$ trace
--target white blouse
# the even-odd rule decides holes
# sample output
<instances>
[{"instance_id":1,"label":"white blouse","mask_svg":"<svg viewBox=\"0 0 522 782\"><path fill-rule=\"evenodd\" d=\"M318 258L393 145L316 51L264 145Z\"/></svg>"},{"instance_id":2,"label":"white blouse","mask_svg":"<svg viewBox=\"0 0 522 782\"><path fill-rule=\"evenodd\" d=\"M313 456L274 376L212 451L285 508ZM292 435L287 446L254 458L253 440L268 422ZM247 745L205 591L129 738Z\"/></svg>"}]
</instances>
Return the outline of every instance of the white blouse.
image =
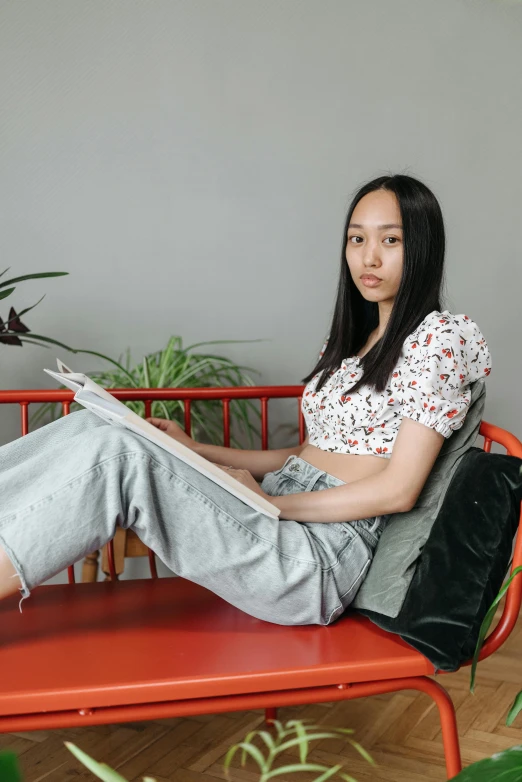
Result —
<instances>
[{"instance_id":1,"label":"white blouse","mask_svg":"<svg viewBox=\"0 0 522 782\"><path fill-rule=\"evenodd\" d=\"M362 374L361 359L356 356L344 359L339 369L331 374L319 393L315 389L321 373L317 373L305 388L302 400L302 409L309 437L309 444L326 451L350 454L374 455L390 458L403 415L434 429L447 438L456 430L462 427L471 399L470 384L479 378L489 376L491 369L491 357L486 341L477 324L464 314L454 315L447 310L431 312L405 341L399 358L385 390L380 394L365 384L351 396L350 389ZM326 340L320 355L325 351Z\"/></svg>"}]
</instances>

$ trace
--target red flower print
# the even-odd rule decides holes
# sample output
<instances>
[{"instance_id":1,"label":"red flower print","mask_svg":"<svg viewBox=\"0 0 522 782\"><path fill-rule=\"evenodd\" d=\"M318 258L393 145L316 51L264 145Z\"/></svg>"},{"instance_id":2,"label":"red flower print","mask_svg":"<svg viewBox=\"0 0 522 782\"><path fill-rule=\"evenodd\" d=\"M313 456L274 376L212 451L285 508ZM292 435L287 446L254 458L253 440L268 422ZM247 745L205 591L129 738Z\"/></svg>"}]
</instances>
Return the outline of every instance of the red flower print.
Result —
<instances>
[{"instance_id":1,"label":"red flower print","mask_svg":"<svg viewBox=\"0 0 522 782\"><path fill-rule=\"evenodd\" d=\"M374 427L369 427L368 430L368 432L372 432L374 431Z\"/></svg>"},{"instance_id":2,"label":"red flower print","mask_svg":"<svg viewBox=\"0 0 522 782\"><path fill-rule=\"evenodd\" d=\"M353 373L349 376L353 378L354 376L355 378L355 374Z\"/></svg>"},{"instance_id":3,"label":"red flower print","mask_svg":"<svg viewBox=\"0 0 522 782\"><path fill-rule=\"evenodd\" d=\"M430 408L430 412L435 410L436 408L433 404Z\"/></svg>"},{"instance_id":4,"label":"red flower print","mask_svg":"<svg viewBox=\"0 0 522 782\"><path fill-rule=\"evenodd\" d=\"M417 384L417 381L413 380L415 381L412 381L411 385L413 385Z\"/></svg>"},{"instance_id":5,"label":"red flower print","mask_svg":"<svg viewBox=\"0 0 522 782\"><path fill-rule=\"evenodd\" d=\"M356 441L355 439L352 443L352 445L357 445L358 443L357 439Z\"/></svg>"},{"instance_id":6,"label":"red flower print","mask_svg":"<svg viewBox=\"0 0 522 782\"><path fill-rule=\"evenodd\" d=\"M468 316L464 315L464 319L467 320L469 320Z\"/></svg>"},{"instance_id":7,"label":"red flower print","mask_svg":"<svg viewBox=\"0 0 522 782\"><path fill-rule=\"evenodd\" d=\"M462 382L465 378L466 377L462 374L460 374L459 377Z\"/></svg>"},{"instance_id":8,"label":"red flower print","mask_svg":"<svg viewBox=\"0 0 522 782\"><path fill-rule=\"evenodd\" d=\"M426 344L427 345L429 345L431 341L433 335L431 333L427 335Z\"/></svg>"},{"instance_id":9,"label":"red flower print","mask_svg":"<svg viewBox=\"0 0 522 782\"><path fill-rule=\"evenodd\" d=\"M351 444L352 442L351 438L350 440L349 438L347 442Z\"/></svg>"},{"instance_id":10,"label":"red flower print","mask_svg":"<svg viewBox=\"0 0 522 782\"><path fill-rule=\"evenodd\" d=\"M320 410L324 410L325 408L325 406L323 405L319 407Z\"/></svg>"},{"instance_id":11,"label":"red flower print","mask_svg":"<svg viewBox=\"0 0 522 782\"><path fill-rule=\"evenodd\" d=\"M444 379L445 376L441 374L440 377L440 379Z\"/></svg>"},{"instance_id":12,"label":"red flower print","mask_svg":"<svg viewBox=\"0 0 522 782\"><path fill-rule=\"evenodd\" d=\"M486 375L489 375L491 371L491 369L489 368L485 368L484 371Z\"/></svg>"},{"instance_id":13,"label":"red flower print","mask_svg":"<svg viewBox=\"0 0 522 782\"><path fill-rule=\"evenodd\" d=\"M381 447L377 447L376 450L376 452L380 454L381 452L382 454L382 449Z\"/></svg>"},{"instance_id":14,"label":"red flower print","mask_svg":"<svg viewBox=\"0 0 522 782\"><path fill-rule=\"evenodd\" d=\"M393 375L393 377L398 377L398 372L394 372Z\"/></svg>"},{"instance_id":15,"label":"red flower print","mask_svg":"<svg viewBox=\"0 0 522 782\"><path fill-rule=\"evenodd\" d=\"M425 401L424 404L425 409L428 405Z\"/></svg>"},{"instance_id":16,"label":"red flower print","mask_svg":"<svg viewBox=\"0 0 522 782\"><path fill-rule=\"evenodd\" d=\"M387 452L389 450L387 449L389 448L385 447L383 448L383 452Z\"/></svg>"},{"instance_id":17,"label":"red flower print","mask_svg":"<svg viewBox=\"0 0 522 782\"><path fill-rule=\"evenodd\" d=\"M455 409L450 411L445 415L449 418L452 418L459 412Z\"/></svg>"},{"instance_id":18,"label":"red flower print","mask_svg":"<svg viewBox=\"0 0 522 782\"><path fill-rule=\"evenodd\" d=\"M394 403L394 399L392 398L388 400L388 405L392 404Z\"/></svg>"},{"instance_id":19,"label":"red flower print","mask_svg":"<svg viewBox=\"0 0 522 782\"><path fill-rule=\"evenodd\" d=\"M383 422L381 425L381 428L384 428L385 426L385 425Z\"/></svg>"},{"instance_id":20,"label":"red flower print","mask_svg":"<svg viewBox=\"0 0 522 782\"><path fill-rule=\"evenodd\" d=\"M461 339L460 342L461 346L462 345L466 344L463 342L465 341Z\"/></svg>"},{"instance_id":21,"label":"red flower print","mask_svg":"<svg viewBox=\"0 0 522 782\"><path fill-rule=\"evenodd\" d=\"M417 343L413 342L411 347L414 349L417 347Z\"/></svg>"},{"instance_id":22,"label":"red flower print","mask_svg":"<svg viewBox=\"0 0 522 782\"><path fill-rule=\"evenodd\" d=\"M351 397L347 397L347 401L351 401Z\"/></svg>"}]
</instances>

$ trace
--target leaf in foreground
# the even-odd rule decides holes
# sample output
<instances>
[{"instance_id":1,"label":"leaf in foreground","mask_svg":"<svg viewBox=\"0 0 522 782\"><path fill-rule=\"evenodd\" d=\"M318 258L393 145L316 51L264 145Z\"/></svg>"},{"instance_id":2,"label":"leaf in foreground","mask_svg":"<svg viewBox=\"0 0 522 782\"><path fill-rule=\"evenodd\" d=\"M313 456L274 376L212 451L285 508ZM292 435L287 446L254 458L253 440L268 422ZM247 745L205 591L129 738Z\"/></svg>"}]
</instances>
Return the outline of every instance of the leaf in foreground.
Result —
<instances>
[{"instance_id":1,"label":"leaf in foreground","mask_svg":"<svg viewBox=\"0 0 522 782\"><path fill-rule=\"evenodd\" d=\"M473 764L465 769L451 780L454 782L520 782L522 779L522 746L515 746L503 752L495 754L491 757Z\"/></svg>"},{"instance_id":2,"label":"leaf in foreground","mask_svg":"<svg viewBox=\"0 0 522 782\"><path fill-rule=\"evenodd\" d=\"M511 726L519 712L522 710L522 690L517 695L509 711L508 715L506 719L506 725Z\"/></svg>"},{"instance_id":3,"label":"leaf in foreground","mask_svg":"<svg viewBox=\"0 0 522 782\"><path fill-rule=\"evenodd\" d=\"M21 782L21 777L17 760L15 754L10 752L0 752L0 778L1 782Z\"/></svg>"},{"instance_id":4,"label":"leaf in foreground","mask_svg":"<svg viewBox=\"0 0 522 782\"><path fill-rule=\"evenodd\" d=\"M99 763L93 759L75 745L69 742L65 742L65 745L71 752L87 769L104 782L128 782L123 777L104 763Z\"/></svg>"}]
</instances>

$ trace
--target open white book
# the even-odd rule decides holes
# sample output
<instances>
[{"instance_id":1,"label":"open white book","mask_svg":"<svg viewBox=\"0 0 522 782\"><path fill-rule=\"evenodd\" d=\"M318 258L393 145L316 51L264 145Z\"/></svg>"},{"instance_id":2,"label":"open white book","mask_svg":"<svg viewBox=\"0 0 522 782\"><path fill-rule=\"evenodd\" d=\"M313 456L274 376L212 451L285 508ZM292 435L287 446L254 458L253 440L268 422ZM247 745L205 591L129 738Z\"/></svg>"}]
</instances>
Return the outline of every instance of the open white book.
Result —
<instances>
[{"instance_id":1,"label":"open white book","mask_svg":"<svg viewBox=\"0 0 522 782\"><path fill-rule=\"evenodd\" d=\"M188 464L254 509L275 519L279 518L279 509L274 505L209 461L143 419L83 373L75 373L59 360L57 361L59 371L43 370L48 374L75 392L75 401L111 424L124 427L149 440Z\"/></svg>"}]
</instances>

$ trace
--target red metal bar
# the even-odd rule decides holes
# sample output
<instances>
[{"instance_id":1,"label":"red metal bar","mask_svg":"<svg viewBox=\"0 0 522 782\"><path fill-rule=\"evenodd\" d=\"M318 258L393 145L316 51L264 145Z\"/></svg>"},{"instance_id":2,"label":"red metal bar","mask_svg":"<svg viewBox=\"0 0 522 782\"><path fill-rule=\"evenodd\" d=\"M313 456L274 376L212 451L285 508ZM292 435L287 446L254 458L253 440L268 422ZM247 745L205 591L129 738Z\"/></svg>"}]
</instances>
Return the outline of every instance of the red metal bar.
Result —
<instances>
[{"instance_id":1,"label":"red metal bar","mask_svg":"<svg viewBox=\"0 0 522 782\"><path fill-rule=\"evenodd\" d=\"M191 401L187 397L184 401L184 418L185 432L191 437Z\"/></svg>"},{"instance_id":2,"label":"red metal bar","mask_svg":"<svg viewBox=\"0 0 522 782\"><path fill-rule=\"evenodd\" d=\"M258 399L264 396L271 398L296 398L303 394L304 386L300 385L288 386L217 387L207 388L184 388L124 389L109 389L110 394L123 401L166 400L211 400L234 399ZM28 402L28 403L73 401L74 393L63 389L41 390L33 390L21 389L0 391L0 404Z\"/></svg>"},{"instance_id":3,"label":"red metal bar","mask_svg":"<svg viewBox=\"0 0 522 782\"><path fill-rule=\"evenodd\" d=\"M146 399L144 403L145 405L145 418L147 418L151 417L152 402L150 399Z\"/></svg>"},{"instance_id":4,"label":"red metal bar","mask_svg":"<svg viewBox=\"0 0 522 782\"><path fill-rule=\"evenodd\" d=\"M149 563L151 574L151 578L156 579L158 578L155 556L154 552L149 548L148 549L148 555Z\"/></svg>"},{"instance_id":5,"label":"red metal bar","mask_svg":"<svg viewBox=\"0 0 522 782\"><path fill-rule=\"evenodd\" d=\"M76 583L75 578L74 565L72 565L67 568L68 576L68 583L70 584L74 584Z\"/></svg>"},{"instance_id":6,"label":"red metal bar","mask_svg":"<svg viewBox=\"0 0 522 782\"><path fill-rule=\"evenodd\" d=\"M109 576L111 581L117 581L117 575L115 566L114 551L114 545L113 540L110 540L107 545L108 560L109 568Z\"/></svg>"},{"instance_id":7,"label":"red metal bar","mask_svg":"<svg viewBox=\"0 0 522 782\"><path fill-rule=\"evenodd\" d=\"M187 716L264 708L268 710L281 707L334 702L411 689L426 693L434 700L439 710L448 777L449 780L461 771L461 764L455 711L451 700L445 689L435 681L423 676L400 679L392 679L348 685L344 684L298 689L191 699L124 706L115 706L92 709L88 706L78 711L50 712L9 717L0 717L0 732L19 732L31 730L45 730L69 727L96 725Z\"/></svg>"},{"instance_id":8,"label":"red metal bar","mask_svg":"<svg viewBox=\"0 0 522 782\"><path fill-rule=\"evenodd\" d=\"M491 449L492 441L490 438L486 437L484 439L483 450L488 453L490 453Z\"/></svg>"},{"instance_id":9,"label":"red metal bar","mask_svg":"<svg viewBox=\"0 0 522 782\"><path fill-rule=\"evenodd\" d=\"M66 401L62 402L62 414L65 416L69 414L70 414L70 403L71 402Z\"/></svg>"},{"instance_id":10,"label":"red metal bar","mask_svg":"<svg viewBox=\"0 0 522 782\"><path fill-rule=\"evenodd\" d=\"M261 399L262 430L262 449L265 450L268 448L268 397L264 396Z\"/></svg>"},{"instance_id":11,"label":"red metal bar","mask_svg":"<svg viewBox=\"0 0 522 782\"><path fill-rule=\"evenodd\" d=\"M230 447L230 399L223 399L223 419L224 441L224 447Z\"/></svg>"},{"instance_id":12,"label":"red metal bar","mask_svg":"<svg viewBox=\"0 0 522 782\"><path fill-rule=\"evenodd\" d=\"M28 402L20 402L21 412L21 420L22 436L27 435L29 431L28 414Z\"/></svg>"}]
</instances>

